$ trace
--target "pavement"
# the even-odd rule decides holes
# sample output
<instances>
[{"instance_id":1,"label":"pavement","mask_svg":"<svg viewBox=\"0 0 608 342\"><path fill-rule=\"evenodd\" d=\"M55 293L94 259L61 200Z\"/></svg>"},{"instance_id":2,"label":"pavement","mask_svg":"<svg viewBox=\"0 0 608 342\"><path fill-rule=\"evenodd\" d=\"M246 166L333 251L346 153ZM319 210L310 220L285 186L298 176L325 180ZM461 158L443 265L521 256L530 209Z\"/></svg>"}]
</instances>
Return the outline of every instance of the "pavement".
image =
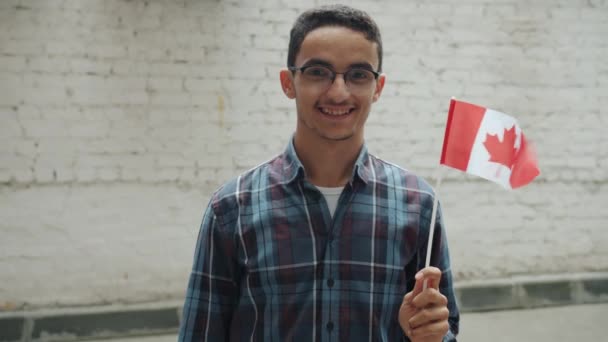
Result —
<instances>
[{"instance_id":1,"label":"pavement","mask_svg":"<svg viewBox=\"0 0 608 342\"><path fill-rule=\"evenodd\" d=\"M608 303L602 304L574 305L534 309L497 311L469 313L463 313L461 317L461 331L459 335L459 341L474 342L532 341L537 342L572 341L606 341L608 337ZM103 340L86 340L86 342L172 342L176 341L176 334L171 335L149 336Z\"/></svg>"}]
</instances>

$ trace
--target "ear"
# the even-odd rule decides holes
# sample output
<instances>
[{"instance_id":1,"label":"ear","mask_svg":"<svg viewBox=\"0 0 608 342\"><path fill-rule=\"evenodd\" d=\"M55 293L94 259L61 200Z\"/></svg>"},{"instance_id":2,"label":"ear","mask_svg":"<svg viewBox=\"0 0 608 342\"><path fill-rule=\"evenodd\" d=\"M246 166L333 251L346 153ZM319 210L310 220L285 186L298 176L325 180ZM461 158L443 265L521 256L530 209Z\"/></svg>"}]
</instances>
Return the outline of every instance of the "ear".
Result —
<instances>
[{"instance_id":1,"label":"ear","mask_svg":"<svg viewBox=\"0 0 608 342\"><path fill-rule=\"evenodd\" d=\"M294 99L296 94L295 91L294 84L293 75L291 71L287 69L284 69L280 71L280 80L282 89L286 96L290 99Z\"/></svg>"},{"instance_id":2,"label":"ear","mask_svg":"<svg viewBox=\"0 0 608 342\"><path fill-rule=\"evenodd\" d=\"M376 102L379 98L381 94L385 84L386 78L385 74L381 74L378 78L376 84L375 90L374 92L373 99L372 97L373 102Z\"/></svg>"}]
</instances>

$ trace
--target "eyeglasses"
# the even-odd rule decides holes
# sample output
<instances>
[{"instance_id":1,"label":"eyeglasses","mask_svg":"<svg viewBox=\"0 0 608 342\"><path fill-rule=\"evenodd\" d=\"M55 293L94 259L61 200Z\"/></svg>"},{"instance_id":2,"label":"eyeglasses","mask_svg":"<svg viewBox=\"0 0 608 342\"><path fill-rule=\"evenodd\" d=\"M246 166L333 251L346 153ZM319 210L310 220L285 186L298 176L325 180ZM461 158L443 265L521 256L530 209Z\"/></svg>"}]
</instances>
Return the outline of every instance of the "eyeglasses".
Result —
<instances>
[{"instance_id":1,"label":"eyeglasses","mask_svg":"<svg viewBox=\"0 0 608 342\"><path fill-rule=\"evenodd\" d=\"M318 65L307 65L309 66L297 67L289 67L288 69L294 72L300 71L304 80L310 83L326 90L333 84L338 74L343 75L344 82L350 91L357 92L365 91L369 90L374 81L379 77L379 73L365 68L354 67L342 73L336 72L329 67Z\"/></svg>"}]
</instances>

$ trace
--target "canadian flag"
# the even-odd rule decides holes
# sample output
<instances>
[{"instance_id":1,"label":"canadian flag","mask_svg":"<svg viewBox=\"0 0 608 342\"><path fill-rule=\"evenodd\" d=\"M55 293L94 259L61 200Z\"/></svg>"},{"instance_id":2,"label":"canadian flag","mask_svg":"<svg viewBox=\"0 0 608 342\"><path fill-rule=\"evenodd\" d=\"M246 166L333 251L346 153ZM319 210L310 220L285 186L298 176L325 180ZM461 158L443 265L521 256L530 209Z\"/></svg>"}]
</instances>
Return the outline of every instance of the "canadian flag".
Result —
<instances>
[{"instance_id":1,"label":"canadian flag","mask_svg":"<svg viewBox=\"0 0 608 342\"><path fill-rule=\"evenodd\" d=\"M450 105L446 127L440 163L495 182L509 189L514 189L528 184L540 173L535 152L533 148L525 138L517 122L513 117L497 111L472 104L452 99Z\"/></svg>"}]
</instances>

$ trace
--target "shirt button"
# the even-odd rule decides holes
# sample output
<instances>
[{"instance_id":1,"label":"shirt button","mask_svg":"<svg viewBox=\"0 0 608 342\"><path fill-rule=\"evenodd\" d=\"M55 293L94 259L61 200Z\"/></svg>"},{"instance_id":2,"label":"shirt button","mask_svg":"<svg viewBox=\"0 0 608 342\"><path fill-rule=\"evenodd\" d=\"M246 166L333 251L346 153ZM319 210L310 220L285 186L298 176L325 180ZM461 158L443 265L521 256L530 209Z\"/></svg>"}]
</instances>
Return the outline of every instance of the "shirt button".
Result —
<instances>
[{"instance_id":1,"label":"shirt button","mask_svg":"<svg viewBox=\"0 0 608 342\"><path fill-rule=\"evenodd\" d=\"M326 327L329 333L330 332L332 331L334 326L333 324L334 323L330 321L330 323L329 321L326 325Z\"/></svg>"},{"instance_id":2,"label":"shirt button","mask_svg":"<svg viewBox=\"0 0 608 342\"><path fill-rule=\"evenodd\" d=\"M332 288L334 284L334 280L330 278L330 279L327 280L327 286L330 288Z\"/></svg>"}]
</instances>

